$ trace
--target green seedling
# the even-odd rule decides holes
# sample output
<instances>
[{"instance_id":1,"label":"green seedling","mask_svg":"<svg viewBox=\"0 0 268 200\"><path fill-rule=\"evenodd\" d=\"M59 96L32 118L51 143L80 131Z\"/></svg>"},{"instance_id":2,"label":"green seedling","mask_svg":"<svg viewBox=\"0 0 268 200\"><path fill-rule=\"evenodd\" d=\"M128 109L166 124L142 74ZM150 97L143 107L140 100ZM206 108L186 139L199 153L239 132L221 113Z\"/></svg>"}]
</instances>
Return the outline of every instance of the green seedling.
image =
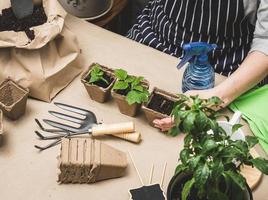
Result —
<instances>
[{"instance_id":1,"label":"green seedling","mask_svg":"<svg viewBox=\"0 0 268 200\"><path fill-rule=\"evenodd\" d=\"M149 92L147 88L144 85L142 81L144 80L144 77L139 77L129 76L125 70L121 69L117 69L116 71L115 69L115 73L117 80L113 88L115 90L126 91L126 99L129 105L136 103L140 104L144 102L148 102L149 96Z\"/></svg>"},{"instance_id":2,"label":"green seedling","mask_svg":"<svg viewBox=\"0 0 268 200\"><path fill-rule=\"evenodd\" d=\"M90 78L89 83L92 84L93 84L97 82L102 81L106 83L108 86L109 82L104 78L104 72L101 70L101 66L99 64L95 64L92 68L92 69L90 73Z\"/></svg>"}]
</instances>

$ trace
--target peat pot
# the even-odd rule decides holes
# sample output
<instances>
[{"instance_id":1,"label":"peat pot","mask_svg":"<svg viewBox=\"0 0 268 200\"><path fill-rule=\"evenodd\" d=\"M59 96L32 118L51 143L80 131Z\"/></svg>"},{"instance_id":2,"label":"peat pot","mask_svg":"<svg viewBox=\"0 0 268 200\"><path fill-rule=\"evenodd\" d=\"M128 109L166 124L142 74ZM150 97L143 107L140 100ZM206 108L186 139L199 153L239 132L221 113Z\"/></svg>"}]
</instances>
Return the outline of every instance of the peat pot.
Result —
<instances>
[{"instance_id":1,"label":"peat pot","mask_svg":"<svg viewBox=\"0 0 268 200\"><path fill-rule=\"evenodd\" d=\"M104 82L100 81L94 84L90 84L89 82L91 70L95 63L93 63L89 68L82 76L81 81L84 85L91 99L100 103L104 103L105 102L110 98L111 94L111 90L114 84L116 79L115 80L114 72L113 70L101 65L101 69L104 73L104 77L107 81L107 78L109 83L107 86Z\"/></svg>"},{"instance_id":2,"label":"peat pot","mask_svg":"<svg viewBox=\"0 0 268 200\"><path fill-rule=\"evenodd\" d=\"M22 87L17 84L13 81L9 79L5 80L0 86L0 108L3 112L3 114L12 120L16 120L20 117L25 113L26 105L29 92L29 90Z\"/></svg>"},{"instance_id":3,"label":"peat pot","mask_svg":"<svg viewBox=\"0 0 268 200\"><path fill-rule=\"evenodd\" d=\"M113 4L113 0L58 0L59 2L67 12L77 17L90 19L94 19L100 17L104 15L111 9Z\"/></svg>"},{"instance_id":4,"label":"peat pot","mask_svg":"<svg viewBox=\"0 0 268 200\"><path fill-rule=\"evenodd\" d=\"M142 104L135 103L131 105L130 106L126 100L126 96L123 95L118 93L114 90L112 90L112 96L115 100L121 113L132 117L136 116L140 109ZM145 86L148 90L149 86L149 82L147 80L143 80L145 81L142 81L144 87Z\"/></svg>"},{"instance_id":5,"label":"peat pot","mask_svg":"<svg viewBox=\"0 0 268 200\"><path fill-rule=\"evenodd\" d=\"M181 195L182 189L185 183L192 178L192 175L188 173L177 173L179 174L174 175L170 182L169 183L167 191L167 200L181 200ZM240 200L253 200L252 192L247 184L247 189L240 194L239 195ZM207 200L205 199L199 199L195 196L194 192L191 192L189 198L188 196L187 200Z\"/></svg>"},{"instance_id":6,"label":"peat pot","mask_svg":"<svg viewBox=\"0 0 268 200\"><path fill-rule=\"evenodd\" d=\"M175 103L175 102L179 100L179 97L174 94L168 92L161 89L155 87L149 98L149 100L148 102L143 104L142 109L145 114L147 120L150 125L153 126L153 121L156 119L162 119L167 117L170 116Z\"/></svg>"}]
</instances>

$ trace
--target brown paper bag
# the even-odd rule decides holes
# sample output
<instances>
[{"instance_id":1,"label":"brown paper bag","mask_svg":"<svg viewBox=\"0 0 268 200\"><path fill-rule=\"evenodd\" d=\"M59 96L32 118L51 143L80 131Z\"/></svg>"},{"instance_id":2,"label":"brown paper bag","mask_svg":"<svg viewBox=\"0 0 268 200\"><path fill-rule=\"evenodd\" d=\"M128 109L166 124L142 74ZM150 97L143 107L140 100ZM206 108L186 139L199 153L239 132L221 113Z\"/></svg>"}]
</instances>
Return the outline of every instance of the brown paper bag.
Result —
<instances>
[{"instance_id":1,"label":"brown paper bag","mask_svg":"<svg viewBox=\"0 0 268 200\"><path fill-rule=\"evenodd\" d=\"M80 51L76 37L64 24L66 13L57 1L53 0L43 0L43 6L48 19L46 23L41 25L30 28L35 31L35 38L31 41L24 32L5 31L0 33L0 80L1 82L8 77L16 81L22 86L30 89L30 96L47 102L51 101L53 97L70 83L82 70L82 66L76 61ZM0 12L5 8L10 7L10 0L1 0L0 5Z\"/></svg>"}]
</instances>

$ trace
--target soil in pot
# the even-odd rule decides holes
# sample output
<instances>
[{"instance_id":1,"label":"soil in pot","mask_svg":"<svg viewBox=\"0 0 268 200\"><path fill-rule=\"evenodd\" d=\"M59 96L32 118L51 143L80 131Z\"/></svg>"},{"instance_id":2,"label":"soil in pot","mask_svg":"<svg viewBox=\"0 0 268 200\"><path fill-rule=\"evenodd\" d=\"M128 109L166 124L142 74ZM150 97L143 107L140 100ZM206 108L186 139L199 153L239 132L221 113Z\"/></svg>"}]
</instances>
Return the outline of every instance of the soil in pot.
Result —
<instances>
[{"instance_id":1,"label":"soil in pot","mask_svg":"<svg viewBox=\"0 0 268 200\"><path fill-rule=\"evenodd\" d=\"M6 80L1 84L0 89L0 107L4 114L11 119L15 120L19 118L20 116L24 114L26 105L26 103L29 91L19 86L14 82L10 80Z\"/></svg>"},{"instance_id":2,"label":"soil in pot","mask_svg":"<svg viewBox=\"0 0 268 200\"><path fill-rule=\"evenodd\" d=\"M42 5L36 5L34 8L33 14L30 16L26 17L22 19L17 19L12 10L12 8L3 9L2 11L2 15L0 15L0 31L16 31L14 32L24 31L29 39L32 40L36 37L33 30L30 30L30 28L36 26L41 25L47 22L47 17L45 13L44 9Z\"/></svg>"},{"instance_id":3,"label":"soil in pot","mask_svg":"<svg viewBox=\"0 0 268 200\"><path fill-rule=\"evenodd\" d=\"M168 187L167 194L167 200L181 200L182 192L183 188L187 181L191 179L193 175L182 173L174 176L171 180ZM231 195L229 195L234 197L228 200L230 200L234 199L249 200L253 200L251 192L249 186L247 186L247 190L243 191L241 189L241 193L237 193L238 190L236 185L231 185L233 186L228 186L233 188L235 192L232 192L231 190ZM197 190L193 189L192 189L187 199L188 200L207 200L207 198L202 198L204 199L197 198ZM221 188L225 188L225 186L223 185L219 187Z\"/></svg>"},{"instance_id":4,"label":"soil in pot","mask_svg":"<svg viewBox=\"0 0 268 200\"><path fill-rule=\"evenodd\" d=\"M149 104L148 103L148 108L154 110L163 114L170 115L172 111L173 107L175 103L176 102L172 101L165 97L159 94L154 94Z\"/></svg>"},{"instance_id":5,"label":"soil in pot","mask_svg":"<svg viewBox=\"0 0 268 200\"><path fill-rule=\"evenodd\" d=\"M154 88L154 89L150 96L149 101L148 103L144 104L143 103L142 110L143 110L148 121L151 126L154 126L152 122L156 119L161 119L170 116L174 106L175 102L179 100L179 97L174 94L167 92L158 88Z\"/></svg>"}]
</instances>

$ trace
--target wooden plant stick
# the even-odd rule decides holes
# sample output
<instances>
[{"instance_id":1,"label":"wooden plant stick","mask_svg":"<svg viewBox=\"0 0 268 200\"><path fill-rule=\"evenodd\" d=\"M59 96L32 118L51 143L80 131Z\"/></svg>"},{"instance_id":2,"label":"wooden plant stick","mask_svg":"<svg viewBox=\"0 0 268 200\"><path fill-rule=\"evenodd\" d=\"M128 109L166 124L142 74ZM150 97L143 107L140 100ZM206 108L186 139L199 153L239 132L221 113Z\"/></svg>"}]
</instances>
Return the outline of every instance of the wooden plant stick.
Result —
<instances>
[{"instance_id":1,"label":"wooden plant stick","mask_svg":"<svg viewBox=\"0 0 268 200\"><path fill-rule=\"evenodd\" d=\"M131 154L129 150L128 153L130 157L134 167L139 177L140 181L142 185L143 187L144 185L144 184L138 169L134 161L132 154Z\"/></svg>"},{"instance_id":2,"label":"wooden plant stick","mask_svg":"<svg viewBox=\"0 0 268 200\"><path fill-rule=\"evenodd\" d=\"M160 185L162 188L163 186L164 180L166 171L167 163L166 161L164 167L161 180Z\"/></svg>"},{"instance_id":3,"label":"wooden plant stick","mask_svg":"<svg viewBox=\"0 0 268 200\"><path fill-rule=\"evenodd\" d=\"M150 171L150 176L148 184L149 186L152 182L154 170L154 164L152 164L151 173Z\"/></svg>"}]
</instances>

